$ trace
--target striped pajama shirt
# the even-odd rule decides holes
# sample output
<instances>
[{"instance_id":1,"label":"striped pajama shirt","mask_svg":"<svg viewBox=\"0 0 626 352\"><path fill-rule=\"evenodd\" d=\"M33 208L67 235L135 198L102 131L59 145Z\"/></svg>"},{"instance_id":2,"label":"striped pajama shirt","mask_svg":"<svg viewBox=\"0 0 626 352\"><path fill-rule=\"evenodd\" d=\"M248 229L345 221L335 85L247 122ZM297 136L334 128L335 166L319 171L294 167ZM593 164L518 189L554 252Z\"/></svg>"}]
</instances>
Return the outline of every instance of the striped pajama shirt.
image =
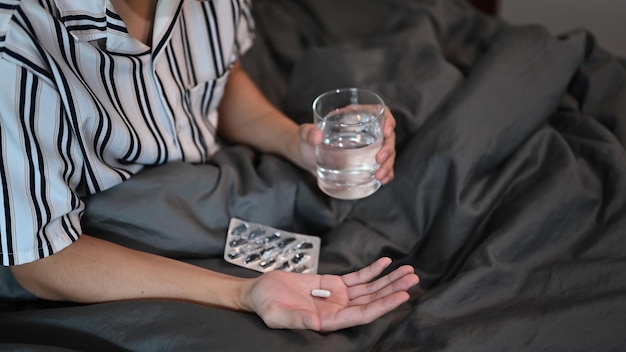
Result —
<instances>
[{"instance_id":1,"label":"striped pajama shirt","mask_svg":"<svg viewBox=\"0 0 626 352\"><path fill-rule=\"evenodd\" d=\"M83 196L105 190L127 179L145 167L174 161L205 162L218 148L216 137L217 110L230 69L244 51L251 47L253 27L250 11L250 0L160 0L157 4L152 43L148 46L130 37L123 22L108 0L0 0L0 203L0 250L3 266L22 264L46 257L70 245L81 234L80 217L84 209Z\"/></svg>"}]
</instances>

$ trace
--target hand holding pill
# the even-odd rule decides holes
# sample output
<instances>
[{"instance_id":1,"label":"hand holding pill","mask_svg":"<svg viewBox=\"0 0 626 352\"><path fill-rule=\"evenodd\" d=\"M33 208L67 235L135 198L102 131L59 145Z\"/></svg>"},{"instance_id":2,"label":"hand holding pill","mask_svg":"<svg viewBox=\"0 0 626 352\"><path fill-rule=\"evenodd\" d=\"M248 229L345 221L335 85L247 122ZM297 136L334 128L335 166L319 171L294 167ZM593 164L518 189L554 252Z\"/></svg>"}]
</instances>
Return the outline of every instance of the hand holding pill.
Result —
<instances>
[{"instance_id":1,"label":"hand holding pill","mask_svg":"<svg viewBox=\"0 0 626 352\"><path fill-rule=\"evenodd\" d=\"M358 271L339 276L335 275L300 274L280 270L268 272L248 282L246 296L248 300L245 308L249 309L257 313L270 328L308 329L319 331L331 331L368 323L389 312L408 300L409 296L408 290L418 284L419 280L412 267L407 265L398 268L386 275L376 279L391 263L390 258L381 258L372 264Z\"/></svg>"}]
</instances>

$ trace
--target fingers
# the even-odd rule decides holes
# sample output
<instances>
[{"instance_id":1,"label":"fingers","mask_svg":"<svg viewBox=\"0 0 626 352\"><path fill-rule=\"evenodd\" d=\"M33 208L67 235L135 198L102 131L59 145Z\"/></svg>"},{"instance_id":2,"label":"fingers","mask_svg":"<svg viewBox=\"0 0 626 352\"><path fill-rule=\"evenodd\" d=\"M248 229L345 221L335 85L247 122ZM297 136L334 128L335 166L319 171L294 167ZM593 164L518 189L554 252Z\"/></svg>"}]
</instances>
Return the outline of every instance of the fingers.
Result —
<instances>
[{"instance_id":1,"label":"fingers","mask_svg":"<svg viewBox=\"0 0 626 352\"><path fill-rule=\"evenodd\" d=\"M380 258L372 264L359 270L358 271L346 274L341 277L344 283L348 287L350 287L370 282L372 280L382 273L392 262L390 258L384 257Z\"/></svg>"},{"instance_id":2,"label":"fingers","mask_svg":"<svg viewBox=\"0 0 626 352\"><path fill-rule=\"evenodd\" d=\"M388 258L382 258L371 265L356 272L344 275L342 278L348 289L348 297L352 302L352 304L363 304L381 298L399 291L405 291L419 283L419 277L416 275L412 266L406 265L400 267L375 281L371 281L382 273L382 272L392 261Z\"/></svg>"},{"instance_id":3,"label":"fingers","mask_svg":"<svg viewBox=\"0 0 626 352\"><path fill-rule=\"evenodd\" d=\"M413 267L406 265L395 270L391 273L375 281L353 286L349 290L349 294L350 300L360 296L368 294L375 293L393 284L400 279L408 275L415 275Z\"/></svg>"},{"instance_id":4,"label":"fingers","mask_svg":"<svg viewBox=\"0 0 626 352\"><path fill-rule=\"evenodd\" d=\"M383 123L383 132L384 140L382 148L377 154L376 158L380 166L376 173L376 177L383 185L389 183L394 177L393 167L395 160L396 153L395 146L396 142L395 131L396 123L395 119L388 109L385 112Z\"/></svg>"},{"instance_id":5,"label":"fingers","mask_svg":"<svg viewBox=\"0 0 626 352\"><path fill-rule=\"evenodd\" d=\"M389 156L390 154L384 154L380 159L385 158L383 163L380 164L380 168L376 171L375 176L378 181L383 185L387 184L393 180L395 176L393 168L395 161L395 150L391 153L391 157Z\"/></svg>"},{"instance_id":6,"label":"fingers","mask_svg":"<svg viewBox=\"0 0 626 352\"><path fill-rule=\"evenodd\" d=\"M385 112L383 124L383 133L386 138L392 137L392 135L395 135L396 122L394 117L390 110L386 108Z\"/></svg>"},{"instance_id":7,"label":"fingers","mask_svg":"<svg viewBox=\"0 0 626 352\"><path fill-rule=\"evenodd\" d=\"M327 331L336 330L369 323L387 313L395 309L410 298L409 293L402 291L387 296L383 298L364 305L348 307L344 309L333 319L326 320L322 321L322 330Z\"/></svg>"},{"instance_id":8,"label":"fingers","mask_svg":"<svg viewBox=\"0 0 626 352\"><path fill-rule=\"evenodd\" d=\"M419 278L413 271L413 267L402 267L391 274L372 283L356 286L349 289L348 295L352 305L361 305L368 304L373 301L380 299L397 292L405 292L419 283Z\"/></svg>"},{"instance_id":9,"label":"fingers","mask_svg":"<svg viewBox=\"0 0 626 352\"><path fill-rule=\"evenodd\" d=\"M348 291L349 305L345 308L333 319L322 320L322 330L334 330L368 323L395 309L408 300L410 296L407 290L417 284L419 280L412 267L407 265L400 267L389 274L375 281L370 282L373 278L378 276L391 262L389 258L382 258L369 266L354 273L343 275L344 283L349 286Z\"/></svg>"}]
</instances>

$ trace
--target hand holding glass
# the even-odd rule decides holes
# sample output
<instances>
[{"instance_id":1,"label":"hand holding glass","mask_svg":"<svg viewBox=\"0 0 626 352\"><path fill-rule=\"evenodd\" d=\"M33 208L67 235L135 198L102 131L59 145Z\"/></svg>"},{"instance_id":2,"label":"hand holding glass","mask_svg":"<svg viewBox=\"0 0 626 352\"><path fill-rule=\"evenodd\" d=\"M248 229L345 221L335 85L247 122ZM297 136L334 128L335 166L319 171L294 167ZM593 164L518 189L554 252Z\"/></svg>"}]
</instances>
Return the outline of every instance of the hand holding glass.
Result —
<instances>
[{"instance_id":1,"label":"hand holding glass","mask_svg":"<svg viewBox=\"0 0 626 352\"><path fill-rule=\"evenodd\" d=\"M323 141L316 149L317 173L318 185L322 191L331 196L340 199L357 199L366 197L377 191L381 184L375 177L375 173L380 166L376 160L376 155L383 145L382 122L385 110L385 105L382 99L374 93L360 88L344 88L326 92L317 97L313 103L314 122L323 135Z\"/></svg>"}]
</instances>

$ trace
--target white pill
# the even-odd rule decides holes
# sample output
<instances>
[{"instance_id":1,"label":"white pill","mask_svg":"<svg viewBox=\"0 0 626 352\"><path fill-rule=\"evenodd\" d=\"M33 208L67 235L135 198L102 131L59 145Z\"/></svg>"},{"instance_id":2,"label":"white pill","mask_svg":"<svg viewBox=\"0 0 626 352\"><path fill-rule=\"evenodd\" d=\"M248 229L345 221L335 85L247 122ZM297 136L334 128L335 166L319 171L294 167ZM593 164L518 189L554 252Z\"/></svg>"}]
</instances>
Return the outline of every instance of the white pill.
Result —
<instances>
[{"instance_id":1,"label":"white pill","mask_svg":"<svg viewBox=\"0 0 626 352\"><path fill-rule=\"evenodd\" d=\"M317 297L326 298L330 297L331 294L329 290L317 289L313 289L311 293L312 296Z\"/></svg>"}]
</instances>

